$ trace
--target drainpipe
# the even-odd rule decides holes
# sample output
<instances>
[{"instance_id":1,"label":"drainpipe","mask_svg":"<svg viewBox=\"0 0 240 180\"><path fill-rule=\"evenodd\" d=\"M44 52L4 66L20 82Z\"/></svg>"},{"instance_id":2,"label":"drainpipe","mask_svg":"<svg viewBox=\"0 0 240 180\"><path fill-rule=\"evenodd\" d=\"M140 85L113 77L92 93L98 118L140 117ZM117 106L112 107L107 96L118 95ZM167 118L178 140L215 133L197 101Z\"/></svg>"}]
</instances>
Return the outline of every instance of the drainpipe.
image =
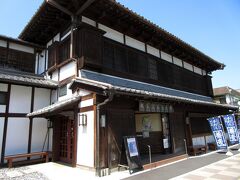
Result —
<instances>
[{"instance_id":1,"label":"drainpipe","mask_svg":"<svg viewBox=\"0 0 240 180\"><path fill-rule=\"evenodd\" d=\"M96 124L97 122L96 131L96 158L95 162L96 166L96 176L99 176L100 177L101 170L100 167L100 107L105 105L113 100L114 95L114 91L113 89L109 89L108 94L108 98L104 100L105 101L97 105L97 120Z\"/></svg>"}]
</instances>

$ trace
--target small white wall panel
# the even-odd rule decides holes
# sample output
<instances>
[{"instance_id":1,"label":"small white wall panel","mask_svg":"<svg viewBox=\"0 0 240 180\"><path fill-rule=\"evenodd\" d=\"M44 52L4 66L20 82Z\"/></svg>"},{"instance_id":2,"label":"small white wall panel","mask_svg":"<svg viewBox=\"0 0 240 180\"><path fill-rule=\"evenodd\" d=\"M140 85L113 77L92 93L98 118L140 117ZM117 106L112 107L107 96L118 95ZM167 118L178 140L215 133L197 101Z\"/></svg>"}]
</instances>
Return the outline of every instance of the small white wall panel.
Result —
<instances>
[{"instance_id":1,"label":"small white wall panel","mask_svg":"<svg viewBox=\"0 0 240 180\"><path fill-rule=\"evenodd\" d=\"M202 75L202 69L201 69L197 67L193 66L194 72L200 75Z\"/></svg>"},{"instance_id":2,"label":"small white wall panel","mask_svg":"<svg viewBox=\"0 0 240 180\"><path fill-rule=\"evenodd\" d=\"M0 117L0 153L1 155L2 147L3 133L4 127L4 118Z\"/></svg>"},{"instance_id":3,"label":"small white wall panel","mask_svg":"<svg viewBox=\"0 0 240 180\"><path fill-rule=\"evenodd\" d=\"M34 103L34 111L40 109L49 105L50 103L50 90L48 89L39 88L35 88Z\"/></svg>"},{"instance_id":4,"label":"small white wall panel","mask_svg":"<svg viewBox=\"0 0 240 180\"><path fill-rule=\"evenodd\" d=\"M12 49L25 52L29 53L34 54L34 48L22 45L14 43L9 43L9 48Z\"/></svg>"},{"instance_id":5,"label":"small white wall panel","mask_svg":"<svg viewBox=\"0 0 240 180\"><path fill-rule=\"evenodd\" d=\"M202 75L205 75L203 76L207 75L206 71L204 70L202 70Z\"/></svg>"},{"instance_id":6,"label":"small white wall panel","mask_svg":"<svg viewBox=\"0 0 240 180\"><path fill-rule=\"evenodd\" d=\"M0 105L0 113L5 113L6 111L6 105Z\"/></svg>"},{"instance_id":7,"label":"small white wall panel","mask_svg":"<svg viewBox=\"0 0 240 180\"><path fill-rule=\"evenodd\" d=\"M9 112L12 113L28 113L30 112L31 102L31 96L32 88L30 87L14 85L12 85L11 88L10 99L10 103Z\"/></svg>"},{"instance_id":8,"label":"small white wall panel","mask_svg":"<svg viewBox=\"0 0 240 180\"><path fill-rule=\"evenodd\" d=\"M60 33L58 33L53 39L54 43L56 41L60 41Z\"/></svg>"},{"instance_id":9,"label":"small white wall panel","mask_svg":"<svg viewBox=\"0 0 240 180\"><path fill-rule=\"evenodd\" d=\"M193 141L193 145L205 145L205 140L203 136L201 137L197 137L192 139Z\"/></svg>"},{"instance_id":10,"label":"small white wall panel","mask_svg":"<svg viewBox=\"0 0 240 180\"><path fill-rule=\"evenodd\" d=\"M99 29L100 29L106 32L104 35L104 36L109 38L115 41L122 43L124 43L124 35L121 33L108 27L101 24L98 24Z\"/></svg>"},{"instance_id":11,"label":"small white wall panel","mask_svg":"<svg viewBox=\"0 0 240 180\"><path fill-rule=\"evenodd\" d=\"M57 98L57 90L52 90L51 95L51 104L54 104L57 100L58 96Z\"/></svg>"},{"instance_id":12,"label":"small white wall panel","mask_svg":"<svg viewBox=\"0 0 240 180\"><path fill-rule=\"evenodd\" d=\"M28 145L29 126L29 119L27 118L9 118L8 120L8 124L6 142L6 148L5 155L12 155L16 154L27 153Z\"/></svg>"},{"instance_id":13,"label":"small white wall panel","mask_svg":"<svg viewBox=\"0 0 240 180\"><path fill-rule=\"evenodd\" d=\"M71 76L75 75L76 68L76 64L75 62L71 62L65 65L66 66L61 67L60 72L60 81L61 81Z\"/></svg>"},{"instance_id":14,"label":"small white wall panel","mask_svg":"<svg viewBox=\"0 0 240 180\"><path fill-rule=\"evenodd\" d=\"M39 62L38 73L41 74L45 71L45 50L43 51L42 52L39 56Z\"/></svg>"},{"instance_id":15,"label":"small white wall panel","mask_svg":"<svg viewBox=\"0 0 240 180\"><path fill-rule=\"evenodd\" d=\"M173 58L173 63L178 66L182 67L183 65L183 63L181 59L174 57Z\"/></svg>"},{"instance_id":16,"label":"small white wall panel","mask_svg":"<svg viewBox=\"0 0 240 180\"><path fill-rule=\"evenodd\" d=\"M45 147L44 144L45 137L47 134L48 130L47 125L48 123L46 119L42 118L34 118L33 121L32 138L31 148L31 152L38 152L43 151L41 150L47 151L47 140L45 143ZM44 150L43 148L44 145Z\"/></svg>"},{"instance_id":17,"label":"small white wall panel","mask_svg":"<svg viewBox=\"0 0 240 180\"><path fill-rule=\"evenodd\" d=\"M52 40L51 40L47 43L47 47L48 47L52 45Z\"/></svg>"},{"instance_id":18,"label":"small white wall panel","mask_svg":"<svg viewBox=\"0 0 240 180\"><path fill-rule=\"evenodd\" d=\"M2 40L0 40L0 47L5 47L6 49L7 45L7 42Z\"/></svg>"},{"instance_id":19,"label":"small white wall panel","mask_svg":"<svg viewBox=\"0 0 240 180\"><path fill-rule=\"evenodd\" d=\"M169 54L162 51L161 52L161 59L165 60L171 63L172 63L172 56Z\"/></svg>"},{"instance_id":20,"label":"small white wall panel","mask_svg":"<svg viewBox=\"0 0 240 180\"><path fill-rule=\"evenodd\" d=\"M9 91L8 90L8 85L3 83L0 83L0 91L5 92Z\"/></svg>"},{"instance_id":21,"label":"small white wall panel","mask_svg":"<svg viewBox=\"0 0 240 180\"><path fill-rule=\"evenodd\" d=\"M144 43L132 38L128 36L125 36L126 41L126 45L127 45L134 48L145 52L145 44Z\"/></svg>"},{"instance_id":22,"label":"small white wall panel","mask_svg":"<svg viewBox=\"0 0 240 180\"><path fill-rule=\"evenodd\" d=\"M159 58L160 58L160 51L157 49L149 45L147 45L147 53L148 53Z\"/></svg>"},{"instance_id":23,"label":"small white wall panel","mask_svg":"<svg viewBox=\"0 0 240 180\"><path fill-rule=\"evenodd\" d=\"M80 165L90 167L94 167L94 111L88 111L90 112L82 113L87 115L87 126L80 126L78 127L77 150L77 164Z\"/></svg>"},{"instance_id":24,"label":"small white wall panel","mask_svg":"<svg viewBox=\"0 0 240 180\"><path fill-rule=\"evenodd\" d=\"M61 101L69 98L72 97L72 91L70 88L69 90L70 84L71 83L67 84L67 94L65 96L59 97L59 99L57 100Z\"/></svg>"},{"instance_id":25,"label":"small white wall panel","mask_svg":"<svg viewBox=\"0 0 240 180\"><path fill-rule=\"evenodd\" d=\"M52 80L57 81L58 81L58 70L57 70L53 72L52 75Z\"/></svg>"},{"instance_id":26,"label":"small white wall panel","mask_svg":"<svg viewBox=\"0 0 240 180\"><path fill-rule=\"evenodd\" d=\"M92 26L96 27L96 22L91 19L88 18L84 16L82 16L82 22L86 23Z\"/></svg>"},{"instance_id":27,"label":"small white wall panel","mask_svg":"<svg viewBox=\"0 0 240 180\"><path fill-rule=\"evenodd\" d=\"M89 100L81 101L79 104L79 108L81 108L91 106L93 105L93 99L87 99Z\"/></svg>"},{"instance_id":28,"label":"small white wall panel","mask_svg":"<svg viewBox=\"0 0 240 180\"><path fill-rule=\"evenodd\" d=\"M190 64L186 62L183 62L184 68L188 70L193 71L193 66Z\"/></svg>"}]
</instances>

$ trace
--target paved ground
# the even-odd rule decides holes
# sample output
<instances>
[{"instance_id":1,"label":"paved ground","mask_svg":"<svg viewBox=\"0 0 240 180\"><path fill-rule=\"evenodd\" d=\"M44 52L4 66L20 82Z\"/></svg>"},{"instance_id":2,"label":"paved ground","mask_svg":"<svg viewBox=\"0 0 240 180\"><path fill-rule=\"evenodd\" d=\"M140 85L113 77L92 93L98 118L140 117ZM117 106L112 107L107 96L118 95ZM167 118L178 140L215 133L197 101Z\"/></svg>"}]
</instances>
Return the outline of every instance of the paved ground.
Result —
<instances>
[{"instance_id":1,"label":"paved ground","mask_svg":"<svg viewBox=\"0 0 240 180\"><path fill-rule=\"evenodd\" d=\"M0 179L8 180L12 179L10 180L34 180L39 179L44 180L48 180L48 178L44 175L43 174L36 171L30 168L26 167L21 167L19 168L14 168L10 169L6 168L0 170Z\"/></svg>"},{"instance_id":2,"label":"paved ground","mask_svg":"<svg viewBox=\"0 0 240 180\"><path fill-rule=\"evenodd\" d=\"M223 154L216 153L208 154L191 158L167 165L138 173L131 175L130 176L128 171L125 171L113 173L109 176L107 176L100 178L96 177L94 173L89 171L77 168L73 168L63 165L51 162L23 167L18 168L6 169L0 169L0 179L27 180L62 180L69 179L74 180L83 179L92 180L90 179L107 180L117 180L121 179L130 180L156 180L174 179L190 180L188 179L196 180L203 179L216 180L223 179L221 180L235 179L240 178L240 153L237 151L232 151L234 154L234 156L227 156Z\"/></svg>"},{"instance_id":3,"label":"paved ground","mask_svg":"<svg viewBox=\"0 0 240 180\"><path fill-rule=\"evenodd\" d=\"M185 174L213 163L229 158L229 156L222 154L216 153L209 154L207 154L203 156L199 156L187 159L173 164L157 168L150 171L145 172L130 176L130 177L125 178L125 180L146 180L144 179L153 180L160 180L158 179L164 180L169 179L180 176L180 175ZM239 163L240 163L239 155L238 157L239 152L235 150L236 151L232 151L234 155L237 155ZM221 168L225 168L228 166L225 164L220 164L220 166L224 166ZM195 178L189 178L191 179L198 180ZM200 177L199 179L205 179ZM240 172L239 168L238 171Z\"/></svg>"},{"instance_id":4,"label":"paved ground","mask_svg":"<svg viewBox=\"0 0 240 180\"><path fill-rule=\"evenodd\" d=\"M205 179L212 180L227 180L240 179L240 154L234 156L212 164L196 170L180 176L174 178L171 180L201 180Z\"/></svg>"}]
</instances>

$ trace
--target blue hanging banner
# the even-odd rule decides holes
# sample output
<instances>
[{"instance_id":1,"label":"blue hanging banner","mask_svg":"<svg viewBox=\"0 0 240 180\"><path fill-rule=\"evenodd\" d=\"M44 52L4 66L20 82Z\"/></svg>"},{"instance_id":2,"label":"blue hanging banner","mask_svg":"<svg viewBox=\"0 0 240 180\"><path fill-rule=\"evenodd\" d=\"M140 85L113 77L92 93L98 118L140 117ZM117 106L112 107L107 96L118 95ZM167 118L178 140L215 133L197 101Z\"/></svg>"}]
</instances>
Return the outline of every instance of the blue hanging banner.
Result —
<instances>
[{"instance_id":1,"label":"blue hanging banner","mask_svg":"<svg viewBox=\"0 0 240 180\"><path fill-rule=\"evenodd\" d=\"M223 127L221 122L221 118L219 117L215 117L207 119L209 123L214 137L216 142L216 144L219 150L220 149L227 149L228 146L226 140L224 133Z\"/></svg>"},{"instance_id":2,"label":"blue hanging banner","mask_svg":"<svg viewBox=\"0 0 240 180\"><path fill-rule=\"evenodd\" d=\"M235 118L234 114L229 114L231 115L226 115L222 116L224 121L224 123L228 133L230 144L235 144L239 142L239 134Z\"/></svg>"}]
</instances>

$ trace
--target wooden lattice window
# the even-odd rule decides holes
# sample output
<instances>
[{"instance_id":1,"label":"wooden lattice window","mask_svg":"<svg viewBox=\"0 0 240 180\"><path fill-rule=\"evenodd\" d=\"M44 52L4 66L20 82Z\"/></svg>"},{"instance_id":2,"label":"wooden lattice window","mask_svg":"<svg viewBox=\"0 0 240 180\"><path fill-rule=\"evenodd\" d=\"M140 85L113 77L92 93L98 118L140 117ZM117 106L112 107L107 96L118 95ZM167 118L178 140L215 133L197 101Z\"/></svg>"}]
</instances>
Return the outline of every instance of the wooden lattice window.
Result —
<instances>
[{"instance_id":1,"label":"wooden lattice window","mask_svg":"<svg viewBox=\"0 0 240 180\"><path fill-rule=\"evenodd\" d=\"M48 68L50 68L56 65L57 65L57 63L59 56L58 58L59 48L59 42L54 42L48 49Z\"/></svg>"},{"instance_id":2,"label":"wooden lattice window","mask_svg":"<svg viewBox=\"0 0 240 180\"><path fill-rule=\"evenodd\" d=\"M149 62L148 66L149 78L152 79L157 80L158 78L157 68L157 64L156 60L152 59L148 59L148 64Z\"/></svg>"}]
</instances>

